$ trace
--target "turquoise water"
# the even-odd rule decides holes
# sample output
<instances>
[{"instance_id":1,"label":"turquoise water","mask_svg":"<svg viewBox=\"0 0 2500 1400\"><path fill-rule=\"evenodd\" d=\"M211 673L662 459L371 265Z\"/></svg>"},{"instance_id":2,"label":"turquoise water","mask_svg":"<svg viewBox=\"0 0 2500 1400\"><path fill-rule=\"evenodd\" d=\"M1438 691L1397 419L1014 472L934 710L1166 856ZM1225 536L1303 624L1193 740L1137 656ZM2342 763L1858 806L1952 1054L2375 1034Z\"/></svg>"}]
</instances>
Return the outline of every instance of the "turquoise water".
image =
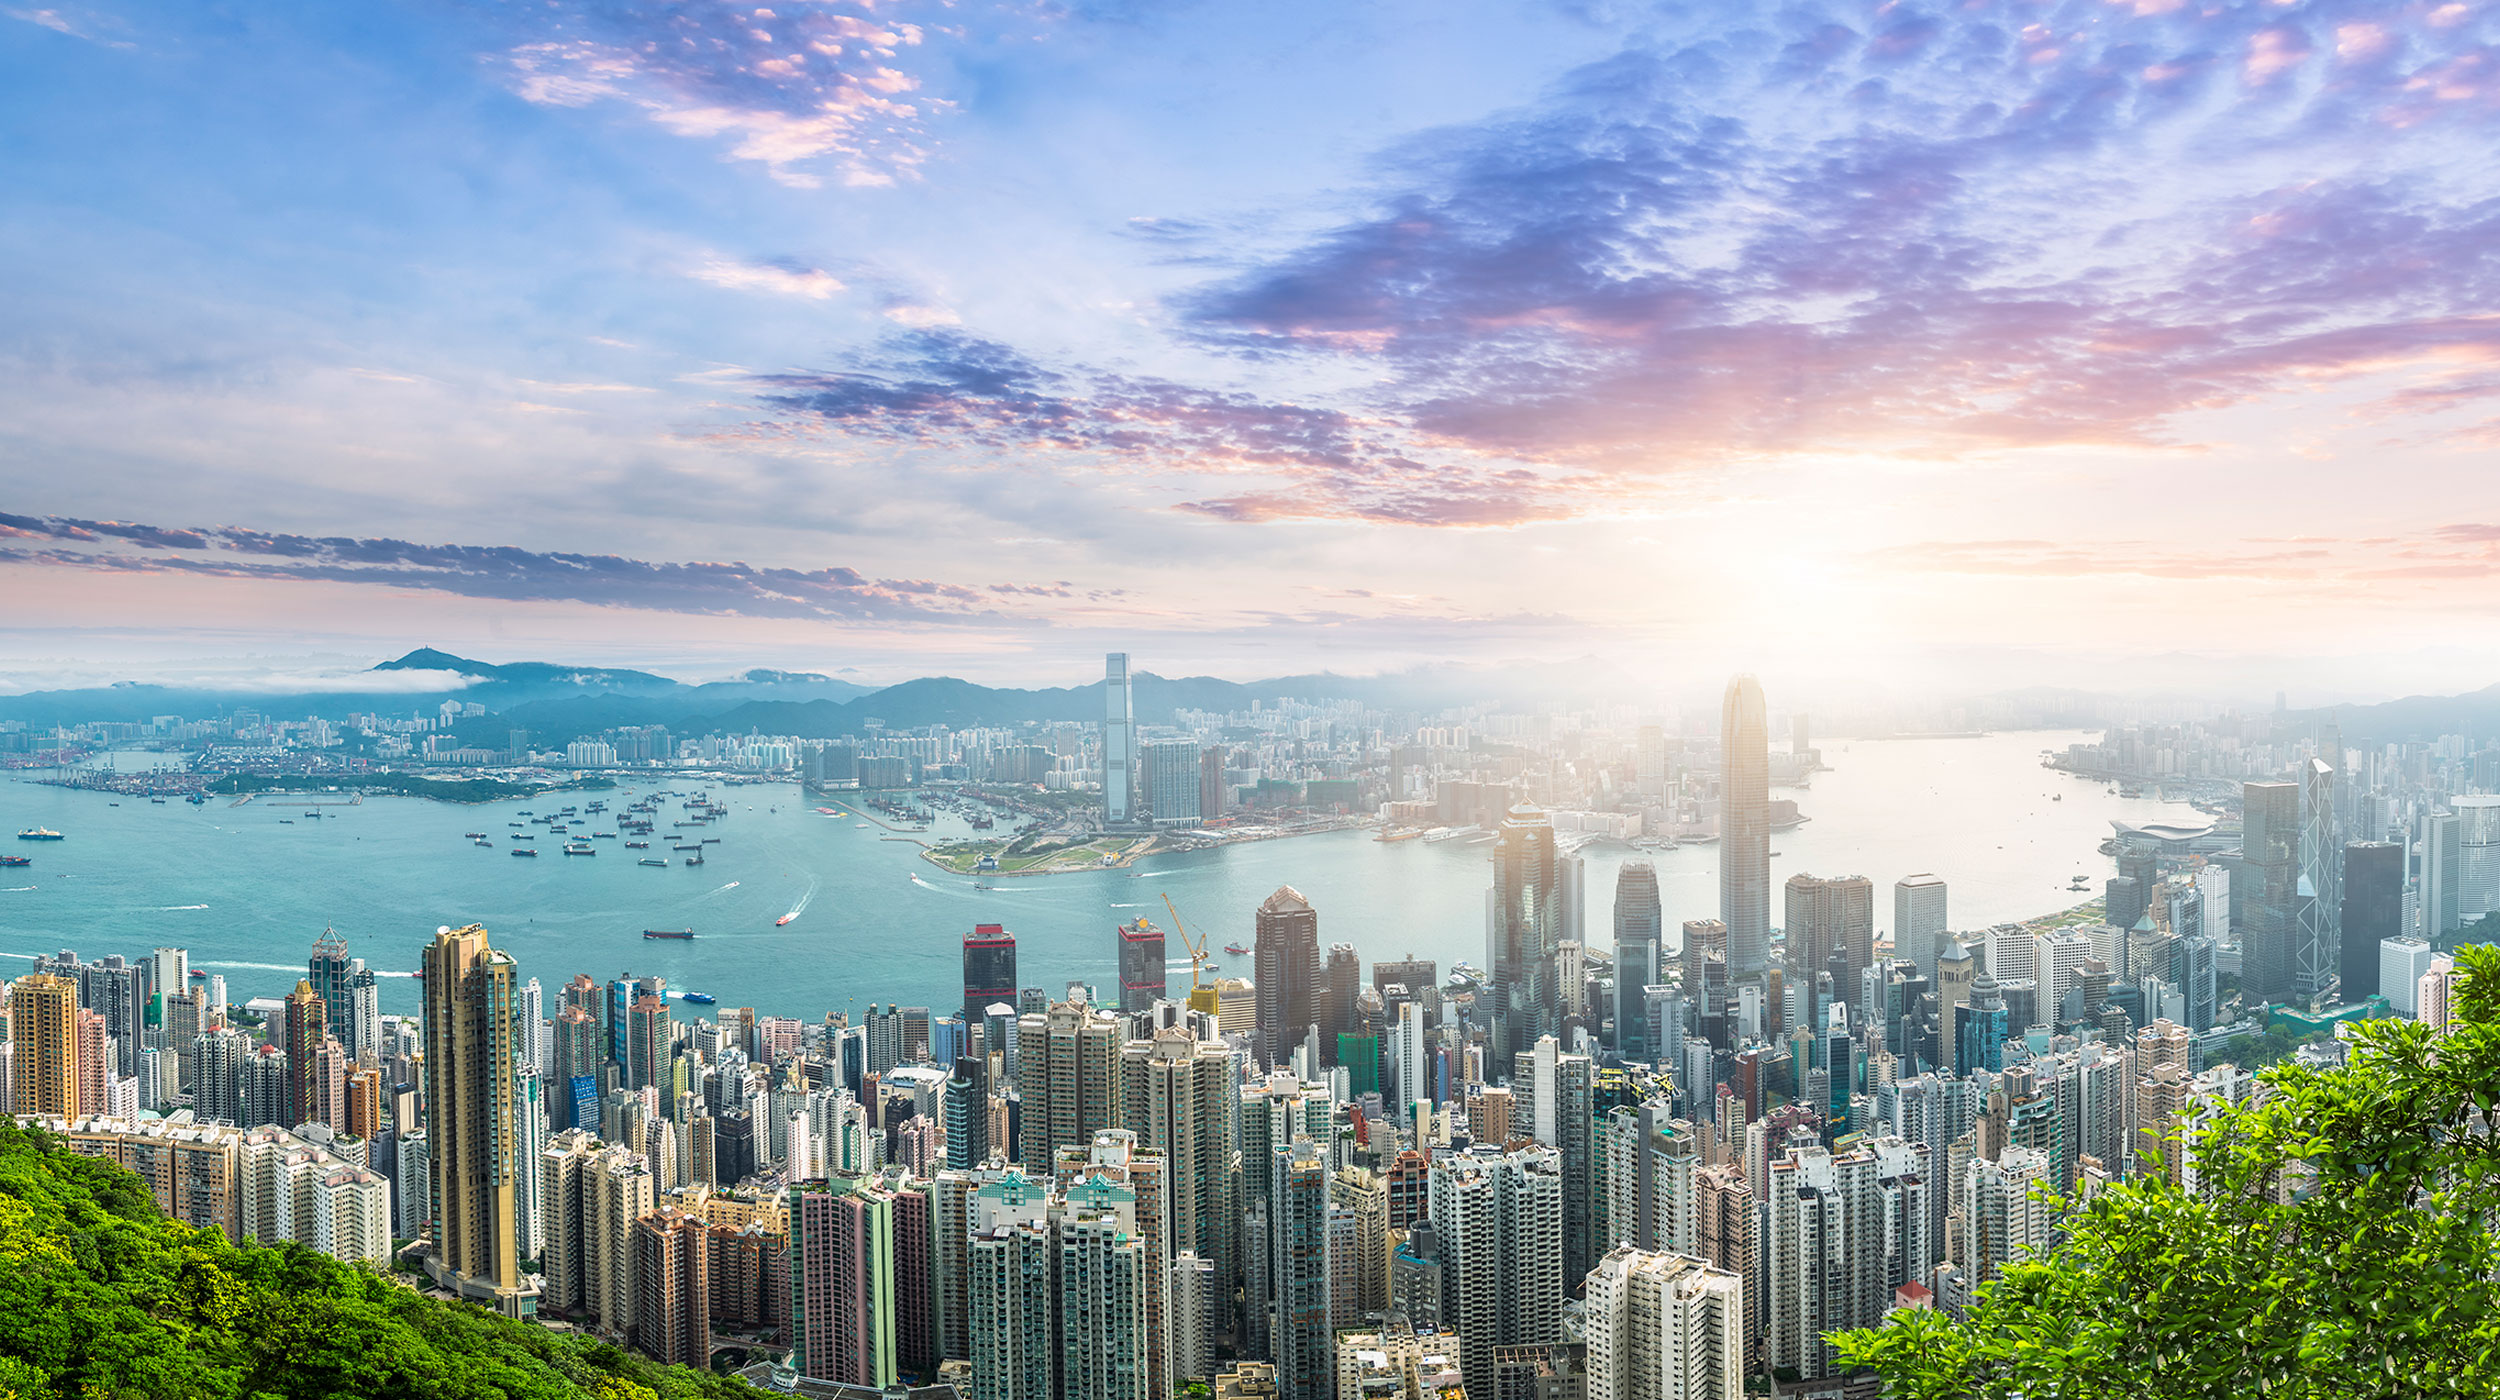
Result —
<instances>
[{"instance_id":1,"label":"turquoise water","mask_svg":"<svg viewBox=\"0 0 2500 1400\"><path fill-rule=\"evenodd\" d=\"M0 965L67 946L88 957L186 946L196 967L224 974L233 1000L290 990L313 940L329 926L374 968L405 973L436 925L481 922L550 991L575 973L652 975L737 1005L812 1019L879 1000L950 1008L960 1001L960 938L976 922L1002 922L1019 937L1020 982L1050 988L1115 980L1114 928L1142 912L1167 925L1161 893L1214 948L1250 940L1252 909L1280 883L1297 885L1320 913L1322 942L1352 942L1367 960L1405 955L1483 962L1487 844L1377 841L1346 831L1145 859L1136 870L991 880L992 891L938 871L883 829L817 815L793 786L710 787L732 812L713 826L704 867L639 868L634 857L666 853L670 801L647 854L601 839L597 858L564 857L542 827L528 826L538 858L510 858L507 821L601 798L618 810L651 785L470 807L384 797L308 819L301 799L197 807L0 781L0 832L41 824L66 833L63 842L5 844L34 865L0 870ZM1774 837L1773 882L1798 872L1871 875L1878 883L1878 927L1889 927L1891 881L1928 870L1949 882L1953 927L1974 928L2071 906L2068 877L2113 873L2095 850L2114 816L2139 821L2185 811L2038 768L2038 753L2080 736L2038 731L1971 739L1833 743L1810 790L1783 790L1814 820ZM1602 844L1587 849L1590 938L1607 943L1615 869L1625 857L1656 861L1669 925L1716 914L1714 846L1646 855ZM384 1010L414 1011L418 987L404 975L383 979ZM692 927L694 942L645 941L642 929ZM943 815L926 837L970 833ZM1218 956L1229 972L1247 976L1249 959ZM466 831L489 832L496 849L472 847Z\"/></svg>"}]
</instances>

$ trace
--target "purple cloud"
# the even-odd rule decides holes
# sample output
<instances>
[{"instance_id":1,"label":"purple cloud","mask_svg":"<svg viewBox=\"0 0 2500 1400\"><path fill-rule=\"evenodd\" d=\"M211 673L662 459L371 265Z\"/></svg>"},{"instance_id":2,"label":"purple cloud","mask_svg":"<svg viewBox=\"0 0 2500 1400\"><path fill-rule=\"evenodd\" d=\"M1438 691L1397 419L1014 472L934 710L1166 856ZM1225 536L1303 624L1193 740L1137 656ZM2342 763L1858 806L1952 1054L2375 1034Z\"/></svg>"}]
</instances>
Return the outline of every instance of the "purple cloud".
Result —
<instances>
[{"instance_id":1,"label":"purple cloud","mask_svg":"<svg viewBox=\"0 0 2500 1400\"><path fill-rule=\"evenodd\" d=\"M1178 508L1214 518L1244 520L1321 516L1442 525L1509 523L1562 509L1539 501L1543 479L1525 470L1423 460L1405 452L1397 429L1344 411L1083 368L1051 369L1002 344L951 331L923 331L892 337L869 370L755 376L763 405L777 413L855 436L978 447L1002 453L1040 449L1088 454L1174 475L1280 477L1295 483L1292 491L1255 490L1177 503Z\"/></svg>"},{"instance_id":2,"label":"purple cloud","mask_svg":"<svg viewBox=\"0 0 2500 1400\"><path fill-rule=\"evenodd\" d=\"M132 523L0 514L0 539L57 542L47 547L0 545L0 561L123 573L166 573L412 588L501 601L560 602L700 615L998 625L1040 622L1035 615L999 611L998 597L1067 597L1065 582L972 586L921 579L872 578L846 566L804 570L755 566L740 562L654 562L609 555L534 551L510 547L419 543L386 538L314 537L221 526L172 530Z\"/></svg>"},{"instance_id":3,"label":"purple cloud","mask_svg":"<svg viewBox=\"0 0 2500 1400\"><path fill-rule=\"evenodd\" d=\"M726 139L731 158L761 162L783 183L809 188L821 183L820 165L831 164L846 184L885 184L921 161L921 106L911 99L920 81L901 65L901 55L924 41L922 26L879 16L873 0L775 0L770 5L635 3L631 0L555 0L524 12L529 34L505 55L516 91L532 103L570 107L622 101L680 136Z\"/></svg>"}]
</instances>

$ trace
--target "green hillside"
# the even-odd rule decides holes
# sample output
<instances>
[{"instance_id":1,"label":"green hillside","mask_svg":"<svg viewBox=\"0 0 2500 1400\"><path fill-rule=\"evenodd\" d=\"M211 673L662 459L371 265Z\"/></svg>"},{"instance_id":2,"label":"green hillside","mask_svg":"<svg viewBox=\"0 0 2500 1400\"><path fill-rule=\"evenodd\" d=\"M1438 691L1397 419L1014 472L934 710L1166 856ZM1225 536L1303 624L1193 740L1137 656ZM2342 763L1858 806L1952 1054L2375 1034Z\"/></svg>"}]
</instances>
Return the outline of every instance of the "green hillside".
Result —
<instances>
[{"instance_id":1,"label":"green hillside","mask_svg":"<svg viewBox=\"0 0 2500 1400\"><path fill-rule=\"evenodd\" d=\"M409 1397L413 1400L557 1400L576 1396L605 1400L754 1399L761 1393L732 1378L647 1362L607 1345L420 1295L401 1283L297 1247L230 1246L219 1232L194 1230L163 1218L142 1181L117 1165L76 1156L41 1133L0 1120L0 1400L98 1400L132 1398Z\"/></svg>"}]
</instances>

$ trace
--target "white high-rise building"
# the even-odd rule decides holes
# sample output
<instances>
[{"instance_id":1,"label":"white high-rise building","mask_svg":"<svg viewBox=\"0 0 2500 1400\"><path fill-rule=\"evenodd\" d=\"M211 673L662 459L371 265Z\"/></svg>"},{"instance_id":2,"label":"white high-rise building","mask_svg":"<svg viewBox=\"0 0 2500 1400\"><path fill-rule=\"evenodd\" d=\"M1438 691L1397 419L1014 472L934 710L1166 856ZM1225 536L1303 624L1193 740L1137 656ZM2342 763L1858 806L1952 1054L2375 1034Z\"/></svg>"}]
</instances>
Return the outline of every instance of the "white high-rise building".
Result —
<instances>
[{"instance_id":1,"label":"white high-rise building","mask_svg":"<svg viewBox=\"0 0 2500 1400\"><path fill-rule=\"evenodd\" d=\"M1878 1323L1890 1302L1885 1197L1879 1183L1879 1159L1863 1147L1838 1155L1816 1146L1787 1148L1786 1159L1768 1164L1767 1222L1763 1274L1766 1293L1765 1346L1768 1365L1793 1367L1806 1380L1829 1375L1833 1359L1826 1333Z\"/></svg>"},{"instance_id":2,"label":"white high-rise building","mask_svg":"<svg viewBox=\"0 0 2500 1400\"><path fill-rule=\"evenodd\" d=\"M1563 1173L1559 1151L1540 1147L1507 1152L1488 1144L1435 1159L1430 1169L1428 1215L1442 1255L1441 1310L1444 1327L1455 1321L1462 1340L1462 1366L1468 1394L1497 1394L1495 1353L1502 1348L1549 1345L1560 1339L1563 1296Z\"/></svg>"},{"instance_id":3,"label":"white high-rise building","mask_svg":"<svg viewBox=\"0 0 2500 1400\"><path fill-rule=\"evenodd\" d=\"M1974 1285L1998 1279L2005 1264L2021 1261L2048 1249L2051 1209L2038 1193L2057 1190L2054 1162L2046 1152L2030 1147L2008 1146L1998 1161L1974 1160L1967 1165L1962 1183L1963 1268Z\"/></svg>"},{"instance_id":4,"label":"white high-rise building","mask_svg":"<svg viewBox=\"0 0 2500 1400\"><path fill-rule=\"evenodd\" d=\"M238 1189L242 1234L263 1243L294 1241L345 1261L387 1265L391 1258L391 1190L384 1177L335 1156L323 1146L272 1124L245 1130L239 1138Z\"/></svg>"},{"instance_id":5,"label":"white high-rise building","mask_svg":"<svg viewBox=\"0 0 2500 1400\"><path fill-rule=\"evenodd\" d=\"M2383 939L2380 944L2379 986L2394 1011L2407 1016L2417 1016L2419 1008L2419 982L2430 969L2433 953L2430 943L2417 938L2400 937Z\"/></svg>"},{"instance_id":6,"label":"white high-rise building","mask_svg":"<svg viewBox=\"0 0 2500 1400\"><path fill-rule=\"evenodd\" d=\"M2417 935L2432 942L2458 925L2459 897L2458 877L2462 854L2462 819L2452 813L2433 813L2424 818L2421 851L2421 877L2419 882Z\"/></svg>"},{"instance_id":7,"label":"white high-rise building","mask_svg":"<svg viewBox=\"0 0 2500 1400\"><path fill-rule=\"evenodd\" d=\"M1617 1247L1605 1255L1587 1277L1585 1308L1588 1400L1740 1400L1745 1369L1743 1279L1692 1257Z\"/></svg>"},{"instance_id":8,"label":"white high-rise building","mask_svg":"<svg viewBox=\"0 0 2500 1400\"><path fill-rule=\"evenodd\" d=\"M1896 883L1893 936L1894 956L1916 962L1922 975L1933 978L1937 958L1947 933L1947 886L1941 878L1932 874L1918 874L1905 877Z\"/></svg>"}]
</instances>

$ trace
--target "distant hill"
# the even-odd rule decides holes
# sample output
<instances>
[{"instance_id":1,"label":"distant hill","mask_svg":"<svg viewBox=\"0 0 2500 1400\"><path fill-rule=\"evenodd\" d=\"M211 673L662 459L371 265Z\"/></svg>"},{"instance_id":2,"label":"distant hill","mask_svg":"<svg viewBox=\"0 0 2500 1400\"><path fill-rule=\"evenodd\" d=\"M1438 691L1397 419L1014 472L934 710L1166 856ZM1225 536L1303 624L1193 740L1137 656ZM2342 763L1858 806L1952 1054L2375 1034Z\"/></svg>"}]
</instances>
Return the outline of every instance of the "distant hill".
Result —
<instances>
[{"instance_id":1,"label":"distant hill","mask_svg":"<svg viewBox=\"0 0 2500 1400\"><path fill-rule=\"evenodd\" d=\"M940 675L876 689L814 673L753 668L734 680L688 685L645 671L543 662L485 662L429 647L371 667L373 673L438 674L463 678L463 685L416 691L350 689L263 693L128 684L0 697L0 717L39 726L95 720L142 721L166 713L196 720L246 709L282 718L432 712L448 699L481 705L488 713L459 720L453 732L481 747L502 748L515 727L529 731L533 746L552 747L620 725L662 725L677 733L758 732L825 738L861 734L874 724L889 729L1018 725L1030 722L1097 722L1103 713L1103 682L1056 688L1000 688ZM1261 701L1354 702L1392 712L1434 713L1451 706L1484 703L1521 706L1552 700L1635 693L1632 684L1608 662L1585 657L1573 663L1436 668L1370 678L1318 673L1247 682L1138 673L1133 680L1134 709L1141 723L1167 724L1177 710L1242 711Z\"/></svg>"},{"instance_id":2,"label":"distant hill","mask_svg":"<svg viewBox=\"0 0 2500 1400\"><path fill-rule=\"evenodd\" d=\"M2454 696L2413 696L2371 705L2340 705L2296 712L2295 719L2310 730L2331 718L2339 727L2343 742L2349 747L2364 741L2373 744L2432 739L2444 734L2462 734L2473 740L2500 737L2500 685Z\"/></svg>"},{"instance_id":3,"label":"distant hill","mask_svg":"<svg viewBox=\"0 0 2500 1400\"><path fill-rule=\"evenodd\" d=\"M139 722L167 713L194 720L248 709L273 716L339 719L353 713L405 714L434 711L448 700L479 704L494 714L554 703L642 702L610 709L631 716L606 722L680 724L757 700L844 701L872 693L872 688L818 674L756 668L734 680L692 685L640 670L535 662L489 663L428 647L370 667L370 674L415 673L459 676L464 682L435 689L389 690L361 687L274 692L160 686L136 683L0 697L0 717L42 727L96 720Z\"/></svg>"}]
</instances>

